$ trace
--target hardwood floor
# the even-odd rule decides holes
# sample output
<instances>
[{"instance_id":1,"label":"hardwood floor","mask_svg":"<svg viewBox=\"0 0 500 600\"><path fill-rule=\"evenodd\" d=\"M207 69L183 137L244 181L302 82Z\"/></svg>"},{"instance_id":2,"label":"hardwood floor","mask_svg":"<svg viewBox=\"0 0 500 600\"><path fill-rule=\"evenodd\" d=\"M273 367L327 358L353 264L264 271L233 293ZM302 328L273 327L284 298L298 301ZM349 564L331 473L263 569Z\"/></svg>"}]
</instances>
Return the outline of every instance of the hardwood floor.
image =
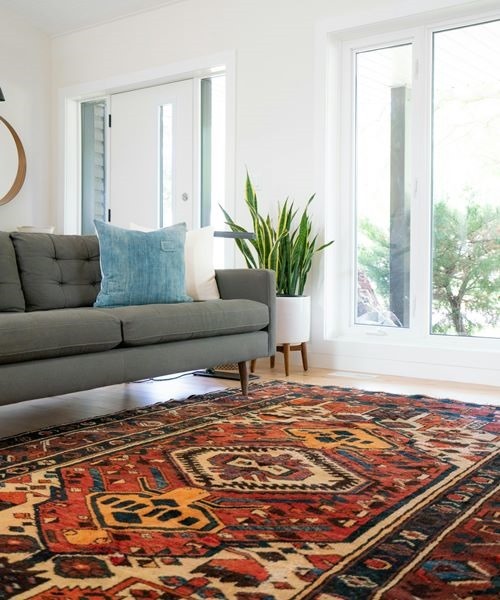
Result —
<instances>
[{"instance_id":1,"label":"hardwood floor","mask_svg":"<svg viewBox=\"0 0 500 600\"><path fill-rule=\"evenodd\" d=\"M0 437L5 437L19 433L76 421L171 399L180 399L229 387L238 387L238 381L194 376L189 373L176 379L167 378L163 381L148 381L112 386L68 395L23 402L11 405L0 406ZM470 385L447 382L356 373L337 372L324 369L312 368L304 373L298 365L292 365L289 377L285 377L283 363L277 358L275 369L270 369L268 360L264 359L257 362L256 373L261 381L277 379L283 379L305 383L359 388L372 391L382 391L406 394L422 394L435 397L448 398L481 404L500 405L500 387Z\"/></svg>"}]
</instances>

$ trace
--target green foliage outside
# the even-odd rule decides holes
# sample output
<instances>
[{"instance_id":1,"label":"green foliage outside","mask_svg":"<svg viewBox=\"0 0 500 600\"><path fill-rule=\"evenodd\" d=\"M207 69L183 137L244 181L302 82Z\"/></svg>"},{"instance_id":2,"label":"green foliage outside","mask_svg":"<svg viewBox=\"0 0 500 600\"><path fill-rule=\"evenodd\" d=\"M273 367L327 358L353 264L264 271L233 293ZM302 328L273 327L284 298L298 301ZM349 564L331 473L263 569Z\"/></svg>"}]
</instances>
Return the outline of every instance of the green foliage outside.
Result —
<instances>
[{"instance_id":1,"label":"green foliage outside","mask_svg":"<svg viewBox=\"0 0 500 600\"><path fill-rule=\"evenodd\" d=\"M497 207L470 202L465 210L455 209L442 200L434 204L433 269L433 312L441 317L433 323L432 332L439 334L453 334L467 336L478 334L485 325L495 326L500 316L500 211ZM387 304L389 296L389 238L386 232L365 220L360 223L361 231L369 242L360 245L358 252L358 262Z\"/></svg>"},{"instance_id":2,"label":"green foliage outside","mask_svg":"<svg viewBox=\"0 0 500 600\"><path fill-rule=\"evenodd\" d=\"M485 324L495 326L500 316L500 209L471 202L464 212L450 207L444 202L437 202L434 209L434 258L433 281L434 309L445 313L445 317L433 325L433 333L445 333L454 332L459 335L472 335L478 333Z\"/></svg>"},{"instance_id":3,"label":"green foliage outside","mask_svg":"<svg viewBox=\"0 0 500 600\"><path fill-rule=\"evenodd\" d=\"M390 249L389 244L389 235L381 228L373 224L366 219L363 219L360 224L361 231L370 242L359 245L358 250L358 262L371 282L375 286L377 294L388 309L390 291L389 264Z\"/></svg>"},{"instance_id":4,"label":"green foliage outside","mask_svg":"<svg viewBox=\"0 0 500 600\"><path fill-rule=\"evenodd\" d=\"M298 211L294 208L294 204L287 199L282 205L278 203L278 213L276 225L268 214L264 216L260 214L256 192L247 173L245 192L245 201L251 216L255 239L249 240L236 240L237 245L243 256L248 268L263 268L275 270L276 276L276 295L291 296L299 296L303 294L308 274L312 266L312 259L314 255L333 243L333 240L321 246L316 247L318 235L312 235L312 223L308 210L314 195L308 201L298 221L298 225L294 224ZM245 228L235 223L229 214L221 207L226 219L226 223L233 232L248 232Z\"/></svg>"}]
</instances>

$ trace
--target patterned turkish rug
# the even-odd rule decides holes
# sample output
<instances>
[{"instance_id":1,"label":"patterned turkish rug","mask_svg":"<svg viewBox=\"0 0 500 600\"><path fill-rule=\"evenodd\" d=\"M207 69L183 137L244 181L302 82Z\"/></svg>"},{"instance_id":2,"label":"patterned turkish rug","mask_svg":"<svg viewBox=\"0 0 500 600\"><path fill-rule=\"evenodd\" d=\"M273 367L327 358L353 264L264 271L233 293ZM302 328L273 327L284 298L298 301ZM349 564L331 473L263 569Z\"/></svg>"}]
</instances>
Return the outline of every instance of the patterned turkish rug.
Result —
<instances>
[{"instance_id":1,"label":"patterned turkish rug","mask_svg":"<svg viewBox=\"0 0 500 600\"><path fill-rule=\"evenodd\" d=\"M157 405L1 440L0 445L0 599L72 600L213 598L242 600L441 599L497 599L500 593L499 554L499 409L421 396L404 396L341 388L277 382L252 385L248 399L233 390Z\"/></svg>"}]
</instances>

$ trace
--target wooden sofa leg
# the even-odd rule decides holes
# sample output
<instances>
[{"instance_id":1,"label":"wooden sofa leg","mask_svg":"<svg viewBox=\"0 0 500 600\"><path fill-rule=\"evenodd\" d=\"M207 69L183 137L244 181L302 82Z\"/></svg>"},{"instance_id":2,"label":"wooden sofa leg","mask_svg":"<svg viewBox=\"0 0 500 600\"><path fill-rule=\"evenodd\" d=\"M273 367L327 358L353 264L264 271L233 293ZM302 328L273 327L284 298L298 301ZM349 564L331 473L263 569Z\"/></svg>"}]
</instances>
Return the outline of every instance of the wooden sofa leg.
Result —
<instances>
[{"instance_id":1,"label":"wooden sofa leg","mask_svg":"<svg viewBox=\"0 0 500 600\"><path fill-rule=\"evenodd\" d=\"M247 397L248 394L248 390L249 374L246 360L238 363L238 367L239 371L242 394Z\"/></svg>"}]
</instances>

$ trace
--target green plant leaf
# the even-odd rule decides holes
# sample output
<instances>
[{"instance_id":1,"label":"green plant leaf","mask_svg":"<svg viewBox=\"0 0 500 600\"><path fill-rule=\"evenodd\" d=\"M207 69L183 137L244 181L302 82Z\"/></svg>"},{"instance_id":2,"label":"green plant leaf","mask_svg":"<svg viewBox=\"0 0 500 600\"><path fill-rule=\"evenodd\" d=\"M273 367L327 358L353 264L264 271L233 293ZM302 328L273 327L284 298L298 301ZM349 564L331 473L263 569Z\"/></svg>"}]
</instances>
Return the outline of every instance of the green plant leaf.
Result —
<instances>
[{"instance_id":1,"label":"green plant leaf","mask_svg":"<svg viewBox=\"0 0 500 600\"><path fill-rule=\"evenodd\" d=\"M303 294L309 272L312 266L313 256L331 245L334 241L329 241L316 248L317 236L312 234L312 223L308 210L315 196L314 194L309 198L300 216L298 226L294 225L299 212L287 197L282 205L278 203L278 211L276 225L270 215L263 215L259 212L258 199L250 177L247 171L245 185L245 202L250 215L255 236L254 240L236 240L237 246L250 268L266 268L274 270L276 274L276 290L278 295L286 295L291 296ZM246 232L247 230L236 224L227 212L221 207L226 219L226 224L234 231Z\"/></svg>"}]
</instances>

